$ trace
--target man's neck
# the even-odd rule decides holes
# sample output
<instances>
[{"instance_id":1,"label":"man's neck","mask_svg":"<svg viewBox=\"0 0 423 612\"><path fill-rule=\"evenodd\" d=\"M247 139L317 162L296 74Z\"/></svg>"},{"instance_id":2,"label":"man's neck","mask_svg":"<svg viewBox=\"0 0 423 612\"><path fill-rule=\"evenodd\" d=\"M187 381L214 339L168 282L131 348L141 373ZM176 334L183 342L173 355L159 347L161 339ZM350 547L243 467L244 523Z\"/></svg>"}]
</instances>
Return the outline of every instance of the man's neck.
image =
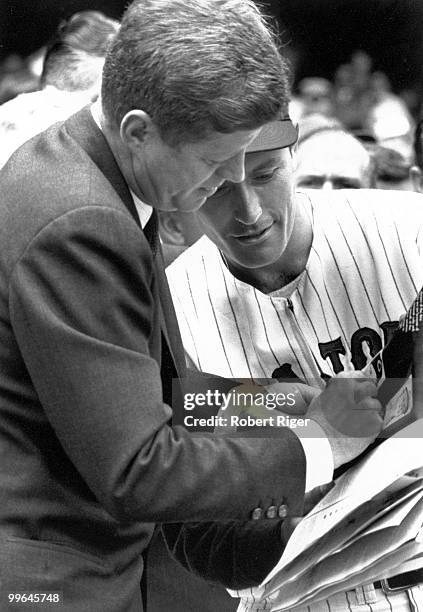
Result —
<instances>
[{"instance_id":1,"label":"man's neck","mask_svg":"<svg viewBox=\"0 0 423 612\"><path fill-rule=\"evenodd\" d=\"M127 176L125 174L125 168L121 158L119 156L118 152L122 145L121 143L117 142L117 135L112 131L108 129L104 118L101 106L101 102L98 100L93 104L91 106L91 111L94 121L102 132L108 143L111 150L115 157L116 162L119 166L123 176L127 181L129 189L135 205L142 228L145 227L152 214L152 207L145 203L132 188Z\"/></svg>"},{"instance_id":2,"label":"man's neck","mask_svg":"<svg viewBox=\"0 0 423 612\"><path fill-rule=\"evenodd\" d=\"M91 105L91 112L94 120L102 132L112 152L116 162L131 192L137 196L142 202L148 202L135 176L130 152L127 146L123 142L119 131L109 125L103 114L100 97L96 102Z\"/></svg>"},{"instance_id":3,"label":"man's neck","mask_svg":"<svg viewBox=\"0 0 423 612\"><path fill-rule=\"evenodd\" d=\"M234 276L240 280L258 289L263 293L268 294L281 289L293 281L305 270L308 260L313 238L313 230L310 217L306 209L305 198L304 194L296 194L298 199L294 227L286 249L278 260L271 265L260 268L253 269L234 267L230 262L226 262L229 269Z\"/></svg>"}]
</instances>

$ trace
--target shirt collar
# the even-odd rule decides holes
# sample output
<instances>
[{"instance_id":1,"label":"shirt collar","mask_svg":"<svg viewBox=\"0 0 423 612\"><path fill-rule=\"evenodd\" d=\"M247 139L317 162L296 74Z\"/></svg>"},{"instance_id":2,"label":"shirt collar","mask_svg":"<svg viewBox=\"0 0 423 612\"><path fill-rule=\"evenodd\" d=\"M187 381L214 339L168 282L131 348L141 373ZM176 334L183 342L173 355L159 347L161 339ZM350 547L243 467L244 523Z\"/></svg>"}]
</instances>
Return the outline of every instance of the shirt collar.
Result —
<instances>
[{"instance_id":1,"label":"shirt collar","mask_svg":"<svg viewBox=\"0 0 423 612\"><path fill-rule=\"evenodd\" d=\"M153 210L152 206L151 206L139 199L131 189L130 192L134 202L139 218L142 228L144 229L152 214Z\"/></svg>"},{"instance_id":2,"label":"shirt collar","mask_svg":"<svg viewBox=\"0 0 423 612\"><path fill-rule=\"evenodd\" d=\"M142 228L144 229L152 214L153 208L149 205L144 202L130 189L129 189L134 202L141 225ZM98 99L90 108L92 116L95 122L99 129L103 132L101 125L100 118L100 102Z\"/></svg>"}]
</instances>

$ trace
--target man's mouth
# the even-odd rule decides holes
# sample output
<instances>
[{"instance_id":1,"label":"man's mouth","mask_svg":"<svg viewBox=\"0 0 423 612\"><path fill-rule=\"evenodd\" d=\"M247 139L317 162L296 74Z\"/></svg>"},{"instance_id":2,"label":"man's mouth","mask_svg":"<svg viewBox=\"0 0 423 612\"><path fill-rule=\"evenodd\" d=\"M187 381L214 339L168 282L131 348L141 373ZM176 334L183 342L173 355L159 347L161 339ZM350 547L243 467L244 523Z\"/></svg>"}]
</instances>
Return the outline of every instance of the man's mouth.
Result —
<instances>
[{"instance_id":1,"label":"man's mouth","mask_svg":"<svg viewBox=\"0 0 423 612\"><path fill-rule=\"evenodd\" d=\"M241 234L234 234L233 236L236 240L242 244L250 244L259 242L266 239L273 225L273 223L265 227L255 228L251 228Z\"/></svg>"}]
</instances>

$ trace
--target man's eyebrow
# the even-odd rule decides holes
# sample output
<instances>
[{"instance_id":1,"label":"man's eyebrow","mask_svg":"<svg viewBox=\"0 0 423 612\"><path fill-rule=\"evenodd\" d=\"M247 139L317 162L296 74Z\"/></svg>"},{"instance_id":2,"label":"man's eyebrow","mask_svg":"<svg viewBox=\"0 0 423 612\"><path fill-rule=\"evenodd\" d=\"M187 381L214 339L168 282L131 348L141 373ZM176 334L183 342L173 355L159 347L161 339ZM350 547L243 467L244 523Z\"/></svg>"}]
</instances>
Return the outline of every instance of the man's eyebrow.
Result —
<instances>
[{"instance_id":1,"label":"man's eyebrow","mask_svg":"<svg viewBox=\"0 0 423 612\"><path fill-rule=\"evenodd\" d=\"M269 158L255 166L251 169L251 171L255 171L260 170L264 168L268 168L269 166L276 165L274 166L283 165L284 161L278 156L274 156L270 158Z\"/></svg>"}]
</instances>

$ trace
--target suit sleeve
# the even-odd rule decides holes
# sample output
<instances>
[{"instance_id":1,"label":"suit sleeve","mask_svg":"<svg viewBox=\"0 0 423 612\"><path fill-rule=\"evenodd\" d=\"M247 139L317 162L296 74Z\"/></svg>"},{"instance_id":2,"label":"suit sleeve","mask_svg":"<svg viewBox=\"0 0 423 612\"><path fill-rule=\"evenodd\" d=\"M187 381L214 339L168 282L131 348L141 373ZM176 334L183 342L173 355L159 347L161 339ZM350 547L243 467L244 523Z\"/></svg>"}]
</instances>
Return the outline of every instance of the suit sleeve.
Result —
<instances>
[{"instance_id":1,"label":"suit sleeve","mask_svg":"<svg viewBox=\"0 0 423 612\"><path fill-rule=\"evenodd\" d=\"M301 445L294 433L287 430L279 438L262 439L215 438L211 435L193 436L181 427L170 427L171 408L163 403L159 364L151 355L151 346L159 325L152 289L154 276L151 254L144 236L129 215L111 208L89 206L67 213L53 221L36 235L21 256L10 279L9 305L13 329L32 382L48 419L66 453L103 507L118 520L153 522L206 521L248 521L254 507L285 503L294 515L301 506L304 488L305 460Z\"/></svg>"},{"instance_id":2,"label":"suit sleeve","mask_svg":"<svg viewBox=\"0 0 423 612\"><path fill-rule=\"evenodd\" d=\"M243 523L233 521L222 523L204 523L166 524L162 526L164 537L171 554L188 570L209 581L217 583L231 589L241 589L257 586L278 562L284 547L281 538L281 520L268 520L258 521L254 520Z\"/></svg>"}]
</instances>

